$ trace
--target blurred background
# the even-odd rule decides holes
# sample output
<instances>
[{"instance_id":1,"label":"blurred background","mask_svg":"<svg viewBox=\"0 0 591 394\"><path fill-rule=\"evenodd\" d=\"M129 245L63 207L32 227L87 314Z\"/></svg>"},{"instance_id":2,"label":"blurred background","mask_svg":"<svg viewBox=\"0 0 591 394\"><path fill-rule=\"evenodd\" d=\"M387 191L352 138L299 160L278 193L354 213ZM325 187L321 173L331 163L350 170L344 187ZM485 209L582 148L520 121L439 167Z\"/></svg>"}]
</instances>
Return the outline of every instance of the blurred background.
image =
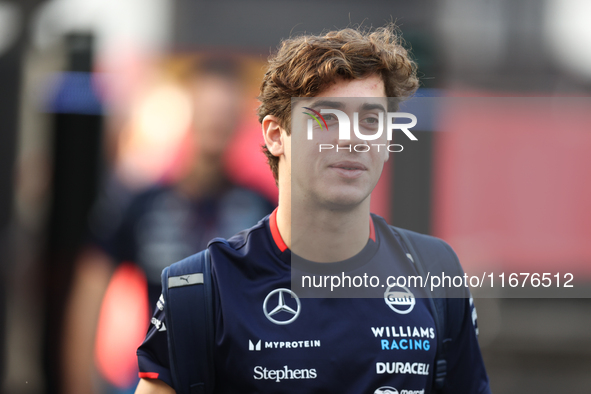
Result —
<instances>
[{"instance_id":1,"label":"blurred background","mask_svg":"<svg viewBox=\"0 0 591 394\"><path fill-rule=\"evenodd\" d=\"M481 106L458 106L415 133L420 141L389 160L371 208L395 225L442 237L454 247L467 271L528 272L573 272L575 288L589 289L591 278L591 118L589 99L591 91L591 3L586 0L497 0L384 1L157 0L1 0L0 13L0 391L8 393L131 393L137 381L134 352L145 332L154 301L158 271L217 235L228 235L255 222L272 209L278 194L260 149L260 127L255 116L256 98L266 59L283 37L351 26L379 26L395 20L418 64L421 81L420 97L470 97ZM588 392L591 380L591 304L584 290L579 298L514 299L501 292L476 299L482 349L494 393ZM502 97L545 98L516 106ZM547 100L558 102L560 113L549 117Z\"/></svg>"}]
</instances>

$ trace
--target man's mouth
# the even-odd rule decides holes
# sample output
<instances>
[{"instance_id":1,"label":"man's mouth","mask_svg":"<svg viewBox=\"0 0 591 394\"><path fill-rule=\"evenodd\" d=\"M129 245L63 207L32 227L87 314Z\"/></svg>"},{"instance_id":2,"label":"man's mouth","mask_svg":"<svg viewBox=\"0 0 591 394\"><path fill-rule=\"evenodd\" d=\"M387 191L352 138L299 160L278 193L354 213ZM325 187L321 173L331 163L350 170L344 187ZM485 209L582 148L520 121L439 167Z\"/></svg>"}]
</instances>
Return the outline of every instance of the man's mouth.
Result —
<instances>
[{"instance_id":1,"label":"man's mouth","mask_svg":"<svg viewBox=\"0 0 591 394\"><path fill-rule=\"evenodd\" d=\"M347 170L357 170L364 171L368 169L365 166L360 163L352 162L341 162L333 164L329 167L336 168Z\"/></svg>"},{"instance_id":2,"label":"man's mouth","mask_svg":"<svg viewBox=\"0 0 591 394\"><path fill-rule=\"evenodd\" d=\"M341 176L347 178L356 178L362 175L366 170L367 172L367 167L366 167L360 163L354 162L339 162L328 166L331 168Z\"/></svg>"}]
</instances>

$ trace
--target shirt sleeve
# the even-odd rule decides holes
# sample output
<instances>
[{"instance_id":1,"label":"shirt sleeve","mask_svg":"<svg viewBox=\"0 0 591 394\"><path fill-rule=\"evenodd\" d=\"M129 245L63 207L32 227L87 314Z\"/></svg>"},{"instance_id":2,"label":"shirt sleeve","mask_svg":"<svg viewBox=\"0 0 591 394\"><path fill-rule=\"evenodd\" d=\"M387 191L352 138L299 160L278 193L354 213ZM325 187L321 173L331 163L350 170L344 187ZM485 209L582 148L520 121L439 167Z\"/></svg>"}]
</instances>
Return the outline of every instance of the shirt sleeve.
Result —
<instances>
[{"instance_id":1,"label":"shirt sleeve","mask_svg":"<svg viewBox=\"0 0 591 394\"><path fill-rule=\"evenodd\" d=\"M139 378L158 379L173 387L169 364L167 330L164 310L165 306L163 296L161 295L156 305L155 311L150 323L149 329L145 339L138 349L137 352L139 371Z\"/></svg>"},{"instance_id":2,"label":"shirt sleeve","mask_svg":"<svg viewBox=\"0 0 591 394\"><path fill-rule=\"evenodd\" d=\"M478 330L476 316L476 311L472 297L468 298L455 300L465 303L465 311L458 336L452 342L447 352L447 374L445 383L442 393L449 394L455 393L476 394L491 394L488 378L482 357L477 337Z\"/></svg>"}]
</instances>

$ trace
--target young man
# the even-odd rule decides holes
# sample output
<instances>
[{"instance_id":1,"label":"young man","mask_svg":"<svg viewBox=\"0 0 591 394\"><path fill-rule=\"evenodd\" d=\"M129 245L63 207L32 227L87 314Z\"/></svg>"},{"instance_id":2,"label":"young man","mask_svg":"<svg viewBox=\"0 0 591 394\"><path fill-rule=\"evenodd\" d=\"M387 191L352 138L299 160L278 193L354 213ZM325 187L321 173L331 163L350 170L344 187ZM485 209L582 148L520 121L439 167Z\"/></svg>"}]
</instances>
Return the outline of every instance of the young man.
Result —
<instances>
[{"instance_id":1,"label":"young man","mask_svg":"<svg viewBox=\"0 0 591 394\"><path fill-rule=\"evenodd\" d=\"M330 32L323 36L301 36L284 41L277 54L272 58L261 88L259 115L265 143L264 150L279 187L279 206L271 215L227 241L216 239L208 244L212 267L214 330L213 362L215 393L257 392L306 393L327 392L360 393L435 393L490 393L488 380L479 350L471 305L467 298L458 300L464 311L458 315L447 309L448 325L458 327L446 342L444 369L439 365L439 332L435 321L436 309L424 290L399 286L379 287L380 297L346 298L346 293L336 298L303 298L302 290L292 287L292 273L341 274L352 277L364 274L409 276L418 274L413 255L395 230L381 218L370 214L370 197L389 155L387 133L376 132L386 121L382 112L396 110L396 101L413 93L417 89L416 67L401 44L392 25L371 33L348 29ZM138 352L141 380L136 393L173 393L166 334L153 325ZM343 112L358 124L348 139L340 138L337 119ZM171 326L164 316L168 304L160 302L155 314L159 326L165 324L170 332ZM453 253L447 244L430 237L446 252ZM371 144L374 149L357 151L353 146ZM436 382L443 372L445 379L440 388Z\"/></svg>"}]
</instances>

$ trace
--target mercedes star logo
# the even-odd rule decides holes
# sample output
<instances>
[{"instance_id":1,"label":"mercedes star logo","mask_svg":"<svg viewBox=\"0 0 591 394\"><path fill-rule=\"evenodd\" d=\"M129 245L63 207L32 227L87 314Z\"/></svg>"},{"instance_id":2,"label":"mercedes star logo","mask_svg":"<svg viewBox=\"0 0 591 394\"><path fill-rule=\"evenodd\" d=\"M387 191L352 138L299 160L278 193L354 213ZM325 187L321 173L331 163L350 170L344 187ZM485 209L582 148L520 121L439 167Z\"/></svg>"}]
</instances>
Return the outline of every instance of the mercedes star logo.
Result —
<instances>
[{"instance_id":1,"label":"mercedes star logo","mask_svg":"<svg viewBox=\"0 0 591 394\"><path fill-rule=\"evenodd\" d=\"M281 288L271 291L265 298L263 305L263 312L268 319L275 324L282 325L289 324L296 320L300 313L301 307L300 300L294 292L285 288ZM293 299L297 305L295 310L286 303L286 299ZM275 301L271 302L270 299L277 300L276 306L269 311L269 305L275 305ZM274 297L277 293L278 297ZM293 305L293 302L289 303Z\"/></svg>"}]
</instances>

